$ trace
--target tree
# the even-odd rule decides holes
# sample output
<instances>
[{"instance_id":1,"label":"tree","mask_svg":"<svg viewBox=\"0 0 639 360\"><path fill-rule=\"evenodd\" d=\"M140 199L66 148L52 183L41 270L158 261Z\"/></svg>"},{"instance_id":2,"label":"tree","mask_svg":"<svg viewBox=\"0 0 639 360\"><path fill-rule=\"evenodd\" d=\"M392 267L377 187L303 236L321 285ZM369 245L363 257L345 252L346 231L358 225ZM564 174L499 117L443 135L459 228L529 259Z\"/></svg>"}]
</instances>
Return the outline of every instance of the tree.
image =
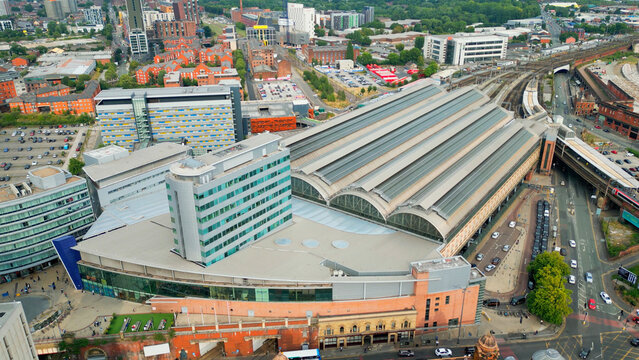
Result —
<instances>
[{"instance_id":1,"label":"tree","mask_svg":"<svg viewBox=\"0 0 639 360\"><path fill-rule=\"evenodd\" d=\"M357 62L365 66L365 65L372 64L376 63L377 62L373 59L371 54L367 52L362 52L357 58Z\"/></svg>"},{"instance_id":2,"label":"tree","mask_svg":"<svg viewBox=\"0 0 639 360\"><path fill-rule=\"evenodd\" d=\"M205 38L211 38L209 37L213 36L213 32L210 26L206 25L203 27L204 33Z\"/></svg>"},{"instance_id":3,"label":"tree","mask_svg":"<svg viewBox=\"0 0 639 360\"><path fill-rule=\"evenodd\" d=\"M338 93L338 98L340 101L344 101L346 100L346 96L344 91L342 90L341 89Z\"/></svg>"},{"instance_id":4,"label":"tree","mask_svg":"<svg viewBox=\"0 0 639 360\"><path fill-rule=\"evenodd\" d=\"M345 55L346 59L355 60L354 55L354 51L353 47L352 42L349 41L347 45L346 51Z\"/></svg>"},{"instance_id":5,"label":"tree","mask_svg":"<svg viewBox=\"0 0 639 360\"><path fill-rule=\"evenodd\" d=\"M551 252L543 252L538 255L527 267L527 271L535 277L538 272L545 267L550 266L559 270L560 276L564 277L570 275L570 269L569 265L564 262L564 259L558 252L555 251Z\"/></svg>"},{"instance_id":6,"label":"tree","mask_svg":"<svg viewBox=\"0 0 639 360\"><path fill-rule=\"evenodd\" d=\"M37 11L37 16L42 18L45 17L46 17L46 11L43 9L41 9Z\"/></svg>"},{"instance_id":7,"label":"tree","mask_svg":"<svg viewBox=\"0 0 639 360\"><path fill-rule=\"evenodd\" d=\"M559 38L562 43L565 42L566 42L567 39L571 37L575 39L576 40L580 39L579 38L577 33L570 31L572 32L565 32L561 33Z\"/></svg>"},{"instance_id":8,"label":"tree","mask_svg":"<svg viewBox=\"0 0 639 360\"><path fill-rule=\"evenodd\" d=\"M398 50L396 51L402 52L400 51L404 50L405 46L403 43L399 43L395 45L395 48Z\"/></svg>"},{"instance_id":9,"label":"tree","mask_svg":"<svg viewBox=\"0 0 639 360\"><path fill-rule=\"evenodd\" d=\"M240 22L236 22L235 25L238 30L246 30L246 25L244 23Z\"/></svg>"},{"instance_id":10,"label":"tree","mask_svg":"<svg viewBox=\"0 0 639 360\"><path fill-rule=\"evenodd\" d=\"M561 270L555 267L548 265L538 270L535 289L530 292L527 299L527 305L530 312L540 317L541 319L554 324L560 325L563 321L564 317L570 314L572 310L569 305L571 302L571 290L565 289L565 277L561 276Z\"/></svg>"},{"instance_id":11,"label":"tree","mask_svg":"<svg viewBox=\"0 0 639 360\"><path fill-rule=\"evenodd\" d=\"M425 39L423 36L419 36L415 38L415 42L414 44L415 48L420 49L420 50L423 49L425 41Z\"/></svg>"},{"instance_id":12,"label":"tree","mask_svg":"<svg viewBox=\"0 0 639 360\"><path fill-rule=\"evenodd\" d=\"M69 162L68 169L71 174L75 175L79 175L82 173L82 169L85 164L81 161L75 158L71 158Z\"/></svg>"},{"instance_id":13,"label":"tree","mask_svg":"<svg viewBox=\"0 0 639 360\"><path fill-rule=\"evenodd\" d=\"M316 37L321 37L325 36L326 32L325 29L322 28L317 25L315 25L314 32Z\"/></svg>"},{"instance_id":14,"label":"tree","mask_svg":"<svg viewBox=\"0 0 639 360\"><path fill-rule=\"evenodd\" d=\"M365 94L366 90L365 88L361 88L360 90L360 94L363 96Z\"/></svg>"},{"instance_id":15,"label":"tree","mask_svg":"<svg viewBox=\"0 0 639 360\"><path fill-rule=\"evenodd\" d=\"M24 10L27 12L32 12L33 10L33 6L31 4L28 4L24 5Z\"/></svg>"}]
</instances>

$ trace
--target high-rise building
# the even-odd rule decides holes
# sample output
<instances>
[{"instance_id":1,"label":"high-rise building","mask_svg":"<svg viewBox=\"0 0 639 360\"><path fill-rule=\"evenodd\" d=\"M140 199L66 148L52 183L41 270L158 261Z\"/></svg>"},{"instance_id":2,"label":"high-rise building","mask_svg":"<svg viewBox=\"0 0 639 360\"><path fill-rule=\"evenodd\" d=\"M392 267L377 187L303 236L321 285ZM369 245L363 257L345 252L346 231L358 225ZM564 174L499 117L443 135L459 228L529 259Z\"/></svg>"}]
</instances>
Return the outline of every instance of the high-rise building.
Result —
<instances>
[{"instance_id":1,"label":"high-rise building","mask_svg":"<svg viewBox=\"0 0 639 360\"><path fill-rule=\"evenodd\" d=\"M334 30L342 30L356 28L361 26L365 22L364 18L366 18L364 14L357 13L353 11L348 12L335 12L331 13L330 20L330 28Z\"/></svg>"},{"instance_id":2,"label":"high-rise building","mask_svg":"<svg viewBox=\"0 0 639 360\"><path fill-rule=\"evenodd\" d=\"M363 9L364 19L364 23L369 23L373 21L374 21L374 7L372 6L365 6Z\"/></svg>"},{"instance_id":3,"label":"high-rise building","mask_svg":"<svg viewBox=\"0 0 639 360\"><path fill-rule=\"evenodd\" d=\"M94 221L94 215L85 179L51 166L45 166L29 171L30 185L25 182L0 186L0 267L0 275L15 277L29 273L30 269L39 268L57 258L56 252L50 241L64 235L82 236Z\"/></svg>"},{"instance_id":4,"label":"high-rise building","mask_svg":"<svg viewBox=\"0 0 639 360\"><path fill-rule=\"evenodd\" d=\"M59 0L45 0L44 3L46 14L48 18L55 19L60 19L64 18L64 13L62 9L62 2Z\"/></svg>"},{"instance_id":5,"label":"high-rise building","mask_svg":"<svg viewBox=\"0 0 639 360\"><path fill-rule=\"evenodd\" d=\"M147 30L154 30L154 23L157 21L170 21L175 20L175 16L173 12L162 12L154 10L147 10L143 12L145 28Z\"/></svg>"},{"instance_id":6,"label":"high-rise building","mask_svg":"<svg viewBox=\"0 0 639 360\"><path fill-rule=\"evenodd\" d=\"M456 35L433 35L425 37L424 52L424 58L431 59L443 64L458 65L462 65L471 62L486 62L505 58L508 41L507 37L492 35L458 34Z\"/></svg>"},{"instance_id":7,"label":"high-rise building","mask_svg":"<svg viewBox=\"0 0 639 360\"><path fill-rule=\"evenodd\" d=\"M5 16L10 14L10 7L8 3L8 0L0 0L0 16Z\"/></svg>"},{"instance_id":8,"label":"high-rise building","mask_svg":"<svg viewBox=\"0 0 639 360\"><path fill-rule=\"evenodd\" d=\"M196 36L197 25L194 21L182 20L174 20L170 21L155 21L154 26L155 37L159 39L170 38L183 38L192 37Z\"/></svg>"},{"instance_id":9,"label":"high-rise building","mask_svg":"<svg viewBox=\"0 0 639 360\"><path fill-rule=\"evenodd\" d=\"M34 342L32 338L30 328L25 315L21 302L9 302L7 303L0 303L0 359L25 360L37 360L38 357Z\"/></svg>"},{"instance_id":10,"label":"high-rise building","mask_svg":"<svg viewBox=\"0 0 639 360\"><path fill-rule=\"evenodd\" d=\"M173 3L173 11L176 20L186 20L193 21L199 26L200 22L199 9L197 0L175 0Z\"/></svg>"},{"instance_id":11,"label":"high-rise building","mask_svg":"<svg viewBox=\"0 0 639 360\"><path fill-rule=\"evenodd\" d=\"M292 220L289 150L279 146L280 136L268 133L264 133L245 140L230 148L184 160L172 165L166 181L170 213L173 222L175 241L175 251L185 259L208 266L229 256Z\"/></svg>"},{"instance_id":12,"label":"high-rise building","mask_svg":"<svg viewBox=\"0 0 639 360\"><path fill-rule=\"evenodd\" d=\"M103 16L101 7L97 6L91 6L91 7L87 9L83 9L83 14L85 22L90 25L104 25Z\"/></svg>"},{"instance_id":13,"label":"high-rise building","mask_svg":"<svg viewBox=\"0 0 639 360\"><path fill-rule=\"evenodd\" d=\"M62 10L65 15L72 13L74 13L78 11L77 0L61 0L61 4Z\"/></svg>"},{"instance_id":14,"label":"high-rise building","mask_svg":"<svg viewBox=\"0 0 639 360\"><path fill-rule=\"evenodd\" d=\"M288 3L287 9L289 24L293 31L297 31L302 32L309 34L309 37L314 37L315 13L315 8L305 8L303 4L293 3Z\"/></svg>"},{"instance_id":15,"label":"high-rise building","mask_svg":"<svg viewBox=\"0 0 639 360\"><path fill-rule=\"evenodd\" d=\"M143 11L142 0L126 0L128 24L129 40L132 54L135 55L147 54L149 50L148 42L144 20Z\"/></svg>"},{"instance_id":16,"label":"high-rise building","mask_svg":"<svg viewBox=\"0 0 639 360\"><path fill-rule=\"evenodd\" d=\"M115 144L131 150L137 144L143 145L153 141L160 142L185 142L193 148L195 153L202 153L220 147L225 147L244 139L244 134L249 130L243 128L240 102L241 98L239 87L233 86L201 86L195 87L150 88L142 89L112 89L104 90L95 98L97 117L101 130L102 139L105 144Z\"/></svg>"}]
</instances>

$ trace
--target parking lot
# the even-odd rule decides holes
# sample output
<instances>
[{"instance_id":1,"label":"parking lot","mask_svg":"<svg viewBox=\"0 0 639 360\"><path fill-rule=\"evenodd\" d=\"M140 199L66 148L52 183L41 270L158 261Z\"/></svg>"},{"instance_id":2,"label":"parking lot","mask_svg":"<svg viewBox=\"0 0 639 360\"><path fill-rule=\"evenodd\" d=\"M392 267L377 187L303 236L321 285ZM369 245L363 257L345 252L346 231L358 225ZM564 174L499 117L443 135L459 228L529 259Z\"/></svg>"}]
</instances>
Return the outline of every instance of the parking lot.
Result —
<instances>
[{"instance_id":1,"label":"parking lot","mask_svg":"<svg viewBox=\"0 0 639 360\"><path fill-rule=\"evenodd\" d=\"M353 88L368 87L372 85L376 85L376 79L373 78L368 74L364 72L351 72L340 70L335 69L326 74L332 79L341 83L346 87Z\"/></svg>"},{"instance_id":2,"label":"parking lot","mask_svg":"<svg viewBox=\"0 0 639 360\"><path fill-rule=\"evenodd\" d=\"M0 133L0 142L2 142L0 156L0 185L25 181L27 173L30 169L44 165L55 165L60 166L64 163L65 157L62 153L79 153L80 145L72 149L74 139L79 134L83 134L82 127L62 126L30 126L32 127L8 128L1 128Z\"/></svg>"},{"instance_id":3,"label":"parking lot","mask_svg":"<svg viewBox=\"0 0 639 360\"><path fill-rule=\"evenodd\" d=\"M639 160L631 154L622 149L614 150L613 148L609 150L600 150L601 154L619 166L625 171L629 174L636 177L639 176Z\"/></svg>"},{"instance_id":4,"label":"parking lot","mask_svg":"<svg viewBox=\"0 0 639 360\"><path fill-rule=\"evenodd\" d=\"M257 88L262 100L286 100L305 99L305 95L303 93L301 89L299 89L295 83L286 81L277 81L265 82L267 81L258 83Z\"/></svg>"},{"instance_id":5,"label":"parking lot","mask_svg":"<svg viewBox=\"0 0 639 360\"><path fill-rule=\"evenodd\" d=\"M486 240L479 249L477 254L471 261L488 276L492 276L497 268L501 265L503 259L513 246L515 242L521 234L521 231L514 227L518 224L513 218L501 226L494 232L490 235L490 239Z\"/></svg>"}]
</instances>

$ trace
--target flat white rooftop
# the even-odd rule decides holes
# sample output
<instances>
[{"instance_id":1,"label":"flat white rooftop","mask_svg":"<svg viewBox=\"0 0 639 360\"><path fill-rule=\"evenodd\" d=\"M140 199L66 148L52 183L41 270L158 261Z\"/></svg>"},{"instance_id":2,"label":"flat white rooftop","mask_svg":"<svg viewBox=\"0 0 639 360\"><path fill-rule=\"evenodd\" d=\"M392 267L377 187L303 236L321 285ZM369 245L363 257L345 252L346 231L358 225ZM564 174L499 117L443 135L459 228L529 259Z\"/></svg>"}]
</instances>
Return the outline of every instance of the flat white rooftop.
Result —
<instances>
[{"instance_id":1,"label":"flat white rooftop","mask_svg":"<svg viewBox=\"0 0 639 360\"><path fill-rule=\"evenodd\" d=\"M388 228L306 201L293 199L293 224L283 228L237 252L231 256L205 268L183 259L169 250L173 247L173 237L169 215L165 214L145 221L123 227L81 242L74 248L81 252L130 263L190 273L287 282L337 282L411 279L410 273L411 263L423 260L440 259L438 244L410 234ZM332 277L331 263L336 263L361 276Z\"/></svg>"}]
</instances>

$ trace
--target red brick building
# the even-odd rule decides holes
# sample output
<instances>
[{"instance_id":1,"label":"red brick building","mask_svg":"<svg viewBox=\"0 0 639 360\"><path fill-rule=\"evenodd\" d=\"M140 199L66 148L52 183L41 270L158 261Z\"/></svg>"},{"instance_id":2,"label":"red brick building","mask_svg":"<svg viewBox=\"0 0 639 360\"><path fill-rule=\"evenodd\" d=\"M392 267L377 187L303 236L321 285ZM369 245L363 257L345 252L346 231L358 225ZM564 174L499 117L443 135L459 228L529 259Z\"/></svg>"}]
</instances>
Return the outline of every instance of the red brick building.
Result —
<instances>
[{"instance_id":1,"label":"red brick building","mask_svg":"<svg viewBox=\"0 0 639 360\"><path fill-rule=\"evenodd\" d=\"M603 102L599 104L599 114L604 117L604 125L613 129L621 134L634 140L639 140L639 114L633 111L632 105L628 106L624 104L609 102Z\"/></svg>"},{"instance_id":2,"label":"red brick building","mask_svg":"<svg viewBox=\"0 0 639 360\"><path fill-rule=\"evenodd\" d=\"M576 100L575 101L575 114L578 115L590 115L594 113L595 107L595 102L594 98L590 97L591 98L584 98Z\"/></svg>"},{"instance_id":3,"label":"red brick building","mask_svg":"<svg viewBox=\"0 0 639 360\"><path fill-rule=\"evenodd\" d=\"M335 64L338 60L342 60L346 59L346 52L347 46L312 46L306 45L302 47L302 51L306 58L306 60L310 65L314 61L321 64ZM359 49L354 48L354 58L357 58L359 55Z\"/></svg>"},{"instance_id":4,"label":"red brick building","mask_svg":"<svg viewBox=\"0 0 639 360\"><path fill-rule=\"evenodd\" d=\"M179 38L192 37L196 35L197 25L194 21L186 21L175 20L171 21L156 21L154 24L155 37L160 39L169 38Z\"/></svg>"},{"instance_id":5,"label":"red brick building","mask_svg":"<svg viewBox=\"0 0 639 360\"><path fill-rule=\"evenodd\" d=\"M70 94L68 87L62 86L63 87L56 86L49 88L38 89L38 93L28 93L14 98L8 101L9 105L11 109L18 109L23 113L51 112L57 114L61 114L68 112L75 114L80 114L84 113L95 114L95 103L94 98L100 91L99 82L92 80L87 82L84 90L79 94Z\"/></svg>"}]
</instances>

